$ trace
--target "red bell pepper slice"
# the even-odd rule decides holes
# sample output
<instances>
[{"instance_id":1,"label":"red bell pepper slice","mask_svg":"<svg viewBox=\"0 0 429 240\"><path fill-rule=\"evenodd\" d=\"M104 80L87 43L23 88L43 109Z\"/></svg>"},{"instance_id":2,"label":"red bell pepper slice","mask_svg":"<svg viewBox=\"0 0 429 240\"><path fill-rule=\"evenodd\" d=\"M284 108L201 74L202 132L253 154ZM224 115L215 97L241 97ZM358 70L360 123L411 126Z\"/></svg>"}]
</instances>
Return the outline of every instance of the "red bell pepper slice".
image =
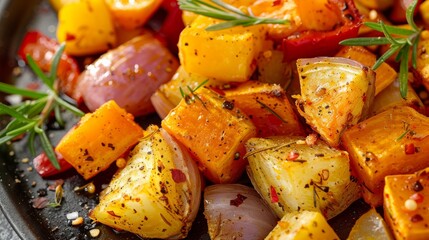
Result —
<instances>
[{"instance_id":1,"label":"red bell pepper slice","mask_svg":"<svg viewBox=\"0 0 429 240\"><path fill-rule=\"evenodd\" d=\"M66 171L72 168L72 165L71 165L64 159L60 153L56 152L55 153L60 166L59 170L54 167L45 153L43 152L33 159L33 165L36 171L43 177L49 177Z\"/></svg>"},{"instance_id":2,"label":"red bell pepper slice","mask_svg":"<svg viewBox=\"0 0 429 240\"><path fill-rule=\"evenodd\" d=\"M27 55L31 56L42 70L48 72L51 67L52 58L60 45L56 40L36 31L30 31L25 35L17 53L23 60L27 61ZM81 102L81 97L76 90L76 86L80 72L79 67L75 59L64 53L61 57L57 72L59 87L60 90L77 101L77 102Z\"/></svg>"},{"instance_id":3,"label":"red bell pepper slice","mask_svg":"<svg viewBox=\"0 0 429 240\"><path fill-rule=\"evenodd\" d=\"M176 0L164 0L161 6L167 13L166 17L158 33L165 41L168 47L173 53L177 54L178 52L177 42L178 42L180 34L184 27L184 24L182 18L182 12L180 9Z\"/></svg>"},{"instance_id":4,"label":"red bell pepper slice","mask_svg":"<svg viewBox=\"0 0 429 240\"><path fill-rule=\"evenodd\" d=\"M356 37L358 34L359 29L362 23L362 18L357 9L353 1L353 0L337 1L338 7L342 10L343 25L331 31L305 31L288 37L283 40L280 48L284 53L286 62L287 61L295 60L299 58L309 58L319 56L327 56L332 55L338 51L340 47L339 42L346 39Z\"/></svg>"}]
</instances>

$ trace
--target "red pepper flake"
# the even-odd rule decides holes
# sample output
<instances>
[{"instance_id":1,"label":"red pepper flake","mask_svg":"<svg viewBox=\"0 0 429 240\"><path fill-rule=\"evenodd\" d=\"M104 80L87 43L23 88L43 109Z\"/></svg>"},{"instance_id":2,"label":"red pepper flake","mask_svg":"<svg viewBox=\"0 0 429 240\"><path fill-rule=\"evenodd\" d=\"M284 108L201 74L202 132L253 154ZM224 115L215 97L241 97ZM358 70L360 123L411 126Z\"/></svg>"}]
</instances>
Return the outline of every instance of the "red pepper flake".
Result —
<instances>
[{"instance_id":1,"label":"red pepper flake","mask_svg":"<svg viewBox=\"0 0 429 240\"><path fill-rule=\"evenodd\" d=\"M414 193L414 194L410 196L410 199L414 200L416 203L422 203L424 200L424 196L422 194L418 193Z\"/></svg>"},{"instance_id":2,"label":"red pepper flake","mask_svg":"<svg viewBox=\"0 0 429 240\"><path fill-rule=\"evenodd\" d=\"M64 180L62 179L59 179L55 180L54 184L52 184L48 186L48 190L53 191L55 191L57 187L57 186L62 185L64 184Z\"/></svg>"},{"instance_id":3,"label":"red pepper flake","mask_svg":"<svg viewBox=\"0 0 429 240\"><path fill-rule=\"evenodd\" d=\"M273 8L275 6L279 6L282 2L282 0L274 0L272 4Z\"/></svg>"},{"instance_id":4,"label":"red pepper flake","mask_svg":"<svg viewBox=\"0 0 429 240\"><path fill-rule=\"evenodd\" d=\"M415 147L413 143L409 143L411 144L405 144L405 154L410 155L415 153L416 151Z\"/></svg>"},{"instance_id":5,"label":"red pepper flake","mask_svg":"<svg viewBox=\"0 0 429 240\"><path fill-rule=\"evenodd\" d=\"M66 41L71 41L76 39L76 36L72 34L68 33L66 33Z\"/></svg>"},{"instance_id":6,"label":"red pepper flake","mask_svg":"<svg viewBox=\"0 0 429 240\"><path fill-rule=\"evenodd\" d=\"M115 211L109 210L111 211L107 211L108 214L114 217L116 217L120 218L122 217L117 215L113 212Z\"/></svg>"},{"instance_id":7,"label":"red pepper flake","mask_svg":"<svg viewBox=\"0 0 429 240\"><path fill-rule=\"evenodd\" d=\"M177 169L171 169L171 171L172 177L175 183L179 183L187 181L186 180L186 176L181 170Z\"/></svg>"},{"instance_id":8,"label":"red pepper flake","mask_svg":"<svg viewBox=\"0 0 429 240\"><path fill-rule=\"evenodd\" d=\"M419 214L416 214L412 216L410 220L412 221L410 222L414 222L412 223L423 221L423 217Z\"/></svg>"},{"instance_id":9,"label":"red pepper flake","mask_svg":"<svg viewBox=\"0 0 429 240\"><path fill-rule=\"evenodd\" d=\"M42 209L48 206L49 202L49 199L45 197L38 197L33 199L32 200L32 207L36 209Z\"/></svg>"},{"instance_id":10,"label":"red pepper flake","mask_svg":"<svg viewBox=\"0 0 429 240\"><path fill-rule=\"evenodd\" d=\"M273 186L270 186L270 193L271 201L272 203L276 203L279 202L279 198L275 189Z\"/></svg>"},{"instance_id":11,"label":"red pepper flake","mask_svg":"<svg viewBox=\"0 0 429 240\"><path fill-rule=\"evenodd\" d=\"M299 153L297 151L293 150L291 151L290 151L287 157L287 160L293 160L291 161L296 160L297 160L299 156Z\"/></svg>"},{"instance_id":12,"label":"red pepper flake","mask_svg":"<svg viewBox=\"0 0 429 240\"><path fill-rule=\"evenodd\" d=\"M230 205L238 207L243 203L246 198L247 200L247 197L240 194L237 194L237 197L234 199L230 200Z\"/></svg>"}]
</instances>

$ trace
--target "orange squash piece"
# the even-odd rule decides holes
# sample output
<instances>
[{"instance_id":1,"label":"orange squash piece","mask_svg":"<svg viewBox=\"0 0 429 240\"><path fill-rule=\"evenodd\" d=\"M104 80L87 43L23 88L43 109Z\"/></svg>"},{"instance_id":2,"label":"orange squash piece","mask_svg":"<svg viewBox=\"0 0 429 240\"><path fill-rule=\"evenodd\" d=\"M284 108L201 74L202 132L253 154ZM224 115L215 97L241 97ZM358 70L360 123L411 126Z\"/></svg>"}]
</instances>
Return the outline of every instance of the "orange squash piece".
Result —
<instances>
[{"instance_id":1,"label":"orange squash piece","mask_svg":"<svg viewBox=\"0 0 429 240\"><path fill-rule=\"evenodd\" d=\"M134 29L143 26L152 15L158 8L162 2L162 0L106 0L106 3L118 25L126 29Z\"/></svg>"},{"instance_id":2,"label":"orange squash piece","mask_svg":"<svg viewBox=\"0 0 429 240\"><path fill-rule=\"evenodd\" d=\"M208 179L215 183L231 183L236 181L240 177L244 170L247 162L243 157L245 153L244 143L249 139L256 136L256 129L248 117L241 110L234 106L233 102L211 90L202 88L197 91L185 96L181 101L177 107L173 109L161 123L162 127L184 145L194 156L199 168Z\"/></svg>"},{"instance_id":3,"label":"orange squash piece","mask_svg":"<svg viewBox=\"0 0 429 240\"><path fill-rule=\"evenodd\" d=\"M391 108L360 123L346 130L341 137L342 143L345 149L350 155L352 168L357 173L357 177L362 186L364 200L372 206L378 206L382 205L382 196L385 183L384 178L389 175L400 174L406 174L415 172L429 166L428 158L429 148L429 118L419 113L412 108L405 106Z\"/></svg>"},{"instance_id":4,"label":"orange squash piece","mask_svg":"<svg viewBox=\"0 0 429 240\"><path fill-rule=\"evenodd\" d=\"M109 101L103 105L93 113L87 114L64 136L56 147L56 151L60 153L64 158L68 162L86 179L89 179L105 169L131 147L136 144L143 135L143 130L138 124L134 122L134 117L121 108L113 101Z\"/></svg>"},{"instance_id":5,"label":"orange squash piece","mask_svg":"<svg viewBox=\"0 0 429 240\"><path fill-rule=\"evenodd\" d=\"M258 136L263 137L283 135L292 136L306 136L305 132L301 124L298 119L298 117L288 99L285 91L280 85L270 84L253 81L249 81L231 90L225 90L225 97L233 100L235 105L250 117L251 120L256 127L257 128Z\"/></svg>"},{"instance_id":6,"label":"orange squash piece","mask_svg":"<svg viewBox=\"0 0 429 240\"><path fill-rule=\"evenodd\" d=\"M385 179L386 184L384 190L384 214L386 221L390 227L392 229L396 239L427 239L429 235L429 230L428 226L429 222L429 200L427 199L429 195L429 167L423 170L412 174L395 175L387 176Z\"/></svg>"}]
</instances>

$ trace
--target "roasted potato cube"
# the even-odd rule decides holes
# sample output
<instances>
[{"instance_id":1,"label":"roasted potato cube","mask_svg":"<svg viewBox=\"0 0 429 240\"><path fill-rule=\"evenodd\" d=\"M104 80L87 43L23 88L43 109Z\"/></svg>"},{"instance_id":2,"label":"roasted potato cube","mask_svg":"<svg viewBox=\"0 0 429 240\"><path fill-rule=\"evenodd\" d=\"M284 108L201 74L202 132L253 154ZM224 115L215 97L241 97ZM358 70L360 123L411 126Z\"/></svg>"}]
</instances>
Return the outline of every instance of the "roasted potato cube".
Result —
<instances>
[{"instance_id":1,"label":"roasted potato cube","mask_svg":"<svg viewBox=\"0 0 429 240\"><path fill-rule=\"evenodd\" d=\"M80 56L101 53L115 46L117 40L116 37L113 20L108 8L104 0L81 0L64 5L59 11L58 16L57 38L60 43L65 42L66 44L65 52L71 55Z\"/></svg>"},{"instance_id":2,"label":"roasted potato cube","mask_svg":"<svg viewBox=\"0 0 429 240\"><path fill-rule=\"evenodd\" d=\"M429 166L427 159L429 148L429 118L419 113L415 110L409 107L404 106L391 108L360 123L345 131L341 139L344 147L350 154L351 161L351 165L363 187L365 201L374 206L378 206L382 204L382 197L385 176L395 174L403 174L415 172Z\"/></svg>"},{"instance_id":3,"label":"roasted potato cube","mask_svg":"<svg viewBox=\"0 0 429 240\"><path fill-rule=\"evenodd\" d=\"M426 169L413 174L395 175L387 176L385 179L386 184L384 190L384 215L387 222L393 231L397 240L406 239L427 239L429 235L429 230L428 226L429 222L429 214L428 210L429 206L429 201L427 198L429 195L429 170L427 167Z\"/></svg>"},{"instance_id":4,"label":"roasted potato cube","mask_svg":"<svg viewBox=\"0 0 429 240\"><path fill-rule=\"evenodd\" d=\"M293 240L305 240L310 239L319 240L338 240L340 239L332 228L320 212L306 211L299 212L294 212L285 214L283 218L280 220L276 226L264 240L282 240L286 239Z\"/></svg>"},{"instance_id":5,"label":"roasted potato cube","mask_svg":"<svg viewBox=\"0 0 429 240\"><path fill-rule=\"evenodd\" d=\"M234 101L234 105L241 109L244 113L248 115L258 131L258 136L263 137L278 135L284 135L305 136L304 130L293 108L288 99L285 91L278 85L249 81L236 88L224 91L226 97Z\"/></svg>"},{"instance_id":6,"label":"roasted potato cube","mask_svg":"<svg viewBox=\"0 0 429 240\"><path fill-rule=\"evenodd\" d=\"M186 236L198 211L201 195L201 179L198 168L185 149L180 145L165 131L155 126L150 126L146 135L133 150L129 156L125 167L117 172L108 186L100 195L100 202L89 214L90 218L114 228L132 232L144 238L180 239Z\"/></svg>"},{"instance_id":7,"label":"roasted potato cube","mask_svg":"<svg viewBox=\"0 0 429 240\"><path fill-rule=\"evenodd\" d=\"M357 123L360 119L365 118L374 97L374 72L368 68L353 60L342 58L334 58L320 57L311 59L297 59L297 67L300 78L301 96L296 96L297 100L296 103L300 114L304 117L307 123L330 145L336 147L339 145L340 136L345 129Z\"/></svg>"},{"instance_id":8,"label":"roasted potato cube","mask_svg":"<svg viewBox=\"0 0 429 240\"><path fill-rule=\"evenodd\" d=\"M113 101L109 101L103 105L94 112L83 116L79 122L63 137L56 147L56 151L62 155L66 161L70 163L85 179L89 179L107 168L118 158L130 148L136 144L143 135L143 130L138 124L134 122L134 117L121 108Z\"/></svg>"},{"instance_id":9,"label":"roasted potato cube","mask_svg":"<svg viewBox=\"0 0 429 240\"><path fill-rule=\"evenodd\" d=\"M205 28L220 21L199 15L193 22L182 31L178 44L180 61L186 71L190 73L194 73L220 81L224 81L228 82L232 81L241 82L248 80L256 67L255 61L261 50L263 42L265 38L265 29L263 25L259 25L245 28L243 27L238 27L217 31L207 31Z\"/></svg>"},{"instance_id":10,"label":"roasted potato cube","mask_svg":"<svg viewBox=\"0 0 429 240\"><path fill-rule=\"evenodd\" d=\"M359 62L364 65L368 67L372 67L376 61L376 55L371 52L365 48L360 46L348 46L343 48L335 55L338 57L342 57L351 59ZM384 89L388 86L396 79L397 73L391 66L386 63L382 63L379 68L375 70L376 75L375 80L375 95L377 95Z\"/></svg>"},{"instance_id":11,"label":"roasted potato cube","mask_svg":"<svg viewBox=\"0 0 429 240\"><path fill-rule=\"evenodd\" d=\"M284 137L258 138L253 138L246 142L246 155L249 162L248 173L253 185L258 191L266 202L280 218L286 213L305 210L320 211L326 218L330 219L346 209L349 205L360 197L359 187L357 183L351 180L348 153L331 147L321 140L311 141L303 137Z\"/></svg>"},{"instance_id":12,"label":"roasted potato cube","mask_svg":"<svg viewBox=\"0 0 429 240\"><path fill-rule=\"evenodd\" d=\"M229 100L213 91L201 87L197 92L189 93L168 115L161 123L162 127L166 130L188 148L188 149L195 157L200 169L209 180L215 183L231 183L237 180L241 175L247 162L243 157L245 153L244 142L252 137L256 136L256 129L248 117Z\"/></svg>"}]
</instances>

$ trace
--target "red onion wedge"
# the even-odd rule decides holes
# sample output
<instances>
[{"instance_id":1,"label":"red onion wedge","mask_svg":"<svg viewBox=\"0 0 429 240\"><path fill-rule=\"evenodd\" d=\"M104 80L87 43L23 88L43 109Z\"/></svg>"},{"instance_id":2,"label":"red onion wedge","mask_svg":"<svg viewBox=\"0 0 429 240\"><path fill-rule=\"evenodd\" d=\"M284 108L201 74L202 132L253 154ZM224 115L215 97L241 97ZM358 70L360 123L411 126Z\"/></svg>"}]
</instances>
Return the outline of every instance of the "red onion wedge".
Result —
<instances>
[{"instance_id":1,"label":"red onion wedge","mask_svg":"<svg viewBox=\"0 0 429 240\"><path fill-rule=\"evenodd\" d=\"M256 191L252 188L238 184L218 184L206 187L204 194L204 214L208 223L209 234L211 239L230 239L257 240L265 238L274 227L278 219L264 202Z\"/></svg>"}]
</instances>

